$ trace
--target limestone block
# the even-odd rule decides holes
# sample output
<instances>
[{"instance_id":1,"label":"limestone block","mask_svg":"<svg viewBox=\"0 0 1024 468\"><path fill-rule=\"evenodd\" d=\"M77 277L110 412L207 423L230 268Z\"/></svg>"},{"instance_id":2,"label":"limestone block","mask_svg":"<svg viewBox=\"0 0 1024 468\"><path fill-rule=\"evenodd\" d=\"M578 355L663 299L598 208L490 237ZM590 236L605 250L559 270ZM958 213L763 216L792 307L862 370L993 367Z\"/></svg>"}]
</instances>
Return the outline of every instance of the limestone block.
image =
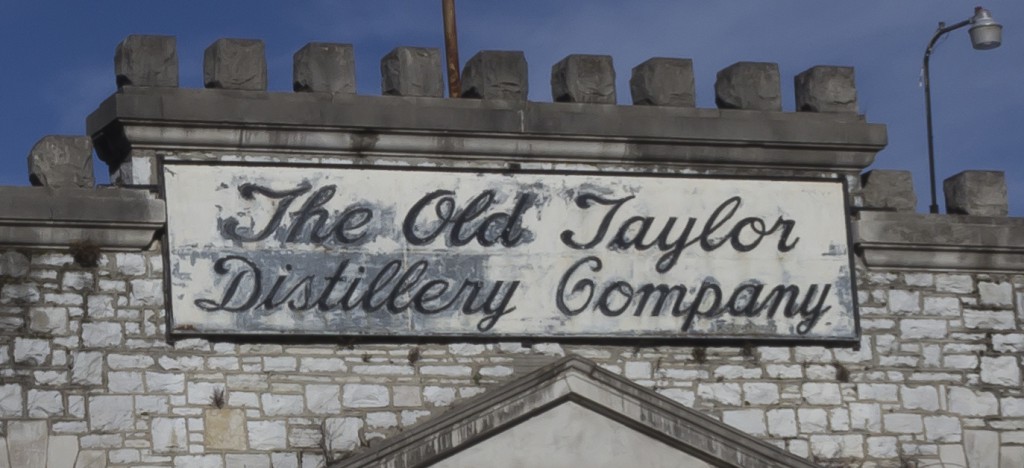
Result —
<instances>
[{"instance_id":1,"label":"limestone block","mask_svg":"<svg viewBox=\"0 0 1024 468\"><path fill-rule=\"evenodd\" d=\"M387 412L376 412L366 414L366 423L369 427L386 429L396 427L398 426L398 419L395 413Z\"/></svg>"},{"instance_id":2,"label":"limestone block","mask_svg":"<svg viewBox=\"0 0 1024 468\"><path fill-rule=\"evenodd\" d=\"M520 51L481 51L467 61L462 71L462 97L470 98L499 99L525 101L528 96L528 68L524 53Z\"/></svg>"},{"instance_id":3,"label":"limestone block","mask_svg":"<svg viewBox=\"0 0 1024 468\"><path fill-rule=\"evenodd\" d=\"M1013 303L1013 288L1012 284L1007 282L1002 283L980 282L977 284L980 297L980 304L999 307L1012 307Z\"/></svg>"},{"instance_id":4,"label":"limestone block","mask_svg":"<svg viewBox=\"0 0 1024 468\"><path fill-rule=\"evenodd\" d=\"M832 383L803 383L802 388L803 397L809 404L834 405L842 404L842 397L839 385Z\"/></svg>"},{"instance_id":5,"label":"limestone block","mask_svg":"<svg viewBox=\"0 0 1024 468\"><path fill-rule=\"evenodd\" d=\"M382 94L386 95L432 97L443 98L443 79L440 50L435 48L398 47L394 49L381 60Z\"/></svg>"},{"instance_id":6,"label":"limestone block","mask_svg":"<svg viewBox=\"0 0 1024 468\"><path fill-rule=\"evenodd\" d=\"M448 352L455 355L462 356L475 356L484 353L487 349L487 345L467 343L454 343L448 345Z\"/></svg>"},{"instance_id":7,"label":"limestone block","mask_svg":"<svg viewBox=\"0 0 1024 468\"><path fill-rule=\"evenodd\" d=\"M798 435L796 417L796 412L792 409L776 409L767 411L766 415L769 434L774 437L794 437Z\"/></svg>"},{"instance_id":8,"label":"limestone block","mask_svg":"<svg viewBox=\"0 0 1024 468\"><path fill-rule=\"evenodd\" d=\"M915 212L917 201L913 186L911 171L882 170L871 170L861 175L861 182L863 190L864 208L871 209L888 210L906 212Z\"/></svg>"},{"instance_id":9,"label":"limestone block","mask_svg":"<svg viewBox=\"0 0 1024 468\"><path fill-rule=\"evenodd\" d=\"M389 395L387 387L380 385L356 384L348 384L344 386L342 399L345 407L356 408L362 408L383 407L389 405Z\"/></svg>"},{"instance_id":10,"label":"limestone block","mask_svg":"<svg viewBox=\"0 0 1024 468\"><path fill-rule=\"evenodd\" d=\"M415 386L393 386L394 397L394 406L403 407L417 407L422 405L421 392L420 388Z\"/></svg>"},{"instance_id":11,"label":"limestone block","mask_svg":"<svg viewBox=\"0 0 1024 468\"><path fill-rule=\"evenodd\" d=\"M961 439L962 429L959 418L948 416L928 416L924 418L925 432L928 441L937 442L959 442Z\"/></svg>"},{"instance_id":12,"label":"limestone block","mask_svg":"<svg viewBox=\"0 0 1024 468\"><path fill-rule=\"evenodd\" d=\"M49 341L43 339L23 338L16 338L14 344L14 359L15 363L35 365L38 366L44 364L50 353Z\"/></svg>"},{"instance_id":13,"label":"limestone block","mask_svg":"<svg viewBox=\"0 0 1024 468\"><path fill-rule=\"evenodd\" d=\"M780 397L778 385L769 383L748 383L743 384L744 402L753 405L769 405L778 403Z\"/></svg>"},{"instance_id":14,"label":"limestone block","mask_svg":"<svg viewBox=\"0 0 1024 468\"><path fill-rule=\"evenodd\" d=\"M903 403L905 409L919 409L933 411L937 411L939 408L938 394L935 388L930 386L911 387L907 386L901 386L900 393Z\"/></svg>"},{"instance_id":15,"label":"limestone block","mask_svg":"<svg viewBox=\"0 0 1024 468\"><path fill-rule=\"evenodd\" d=\"M42 467L46 466L49 438L47 421L43 420L35 421L9 421L7 427L7 442L10 460L12 467Z\"/></svg>"},{"instance_id":16,"label":"limestone block","mask_svg":"<svg viewBox=\"0 0 1024 468\"><path fill-rule=\"evenodd\" d=\"M1007 191L1004 171L964 171L945 180L943 186L947 213L954 214L1001 217L1007 215L1008 211Z\"/></svg>"},{"instance_id":17,"label":"limestone block","mask_svg":"<svg viewBox=\"0 0 1024 468\"><path fill-rule=\"evenodd\" d=\"M964 441L964 446L969 468L995 467L999 466L999 458L1000 450L999 433L994 431L972 430L966 430L963 435Z\"/></svg>"},{"instance_id":18,"label":"limestone block","mask_svg":"<svg viewBox=\"0 0 1024 468\"><path fill-rule=\"evenodd\" d=\"M947 394L949 411L955 414L978 417L999 415L999 404L996 396L989 392L984 391L980 392L975 392L969 389L958 387L951 387Z\"/></svg>"},{"instance_id":19,"label":"limestone block","mask_svg":"<svg viewBox=\"0 0 1024 468\"><path fill-rule=\"evenodd\" d=\"M858 430L866 430L870 432L881 432L881 408L879 404L869 403L850 403L850 419L852 428Z\"/></svg>"},{"instance_id":20,"label":"limestone block","mask_svg":"<svg viewBox=\"0 0 1024 468\"><path fill-rule=\"evenodd\" d=\"M8 251L0 254L0 276L5 276L17 278L25 277L29 273L30 261L28 257L16 251Z\"/></svg>"},{"instance_id":21,"label":"limestone block","mask_svg":"<svg viewBox=\"0 0 1024 468\"><path fill-rule=\"evenodd\" d=\"M267 454L225 454L225 466L232 468L238 467L247 468L270 468L272 467L277 468L281 465L275 463L272 465L271 457Z\"/></svg>"},{"instance_id":22,"label":"limestone block","mask_svg":"<svg viewBox=\"0 0 1024 468\"><path fill-rule=\"evenodd\" d=\"M300 395L274 394L267 393L261 398L265 414L272 416L296 416L303 413L303 397Z\"/></svg>"},{"instance_id":23,"label":"limestone block","mask_svg":"<svg viewBox=\"0 0 1024 468\"><path fill-rule=\"evenodd\" d=\"M62 415L64 411L63 400L60 391L49 391L32 389L28 391L27 402L29 417L43 419Z\"/></svg>"},{"instance_id":24,"label":"limestone block","mask_svg":"<svg viewBox=\"0 0 1024 468\"><path fill-rule=\"evenodd\" d=\"M953 444L939 446L939 457L941 461L945 466L956 467L968 467L962 444Z\"/></svg>"},{"instance_id":25,"label":"limestone block","mask_svg":"<svg viewBox=\"0 0 1024 468\"><path fill-rule=\"evenodd\" d=\"M8 384L4 385L0 385L0 417L8 418L15 417L22 417L24 411L22 397L22 390L20 384Z\"/></svg>"},{"instance_id":26,"label":"limestone block","mask_svg":"<svg viewBox=\"0 0 1024 468\"><path fill-rule=\"evenodd\" d=\"M406 410L401 412L401 425L404 427L408 427L416 423L420 419L424 417L428 416L432 413L430 411L418 410Z\"/></svg>"},{"instance_id":27,"label":"limestone block","mask_svg":"<svg viewBox=\"0 0 1024 468\"><path fill-rule=\"evenodd\" d=\"M900 322L900 336L905 339L917 339L928 338L941 339L946 337L947 333L947 321L934 319L902 319Z\"/></svg>"},{"instance_id":28,"label":"limestone block","mask_svg":"<svg viewBox=\"0 0 1024 468\"><path fill-rule=\"evenodd\" d=\"M325 437L329 442L331 451L348 451L359 447L360 441L359 432L363 426L363 420L359 418L347 417L349 418L328 418L325 422Z\"/></svg>"},{"instance_id":29,"label":"limestone block","mask_svg":"<svg viewBox=\"0 0 1024 468\"><path fill-rule=\"evenodd\" d=\"M746 409L742 410L723 411L723 422L751 435L761 436L767 434L767 428L765 422L765 415L763 410L755 409Z\"/></svg>"},{"instance_id":30,"label":"limestone block","mask_svg":"<svg viewBox=\"0 0 1024 468\"><path fill-rule=\"evenodd\" d=\"M90 428L95 432L117 432L130 430L134 428L134 408L132 396L91 396L88 400L88 408L90 419Z\"/></svg>"},{"instance_id":31,"label":"limestone block","mask_svg":"<svg viewBox=\"0 0 1024 468\"><path fill-rule=\"evenodd\" d=\"M247 425L244 410L240 409L225 409L209 408L204 411L204 429L205 445L206 449L229 450L245 450L247 442L250 438L246 432L247 427L253 427ZM258 444L263 444L265 427L257 425L258 432L256 435ZM255 443L251 448L258 449ZM284 436L282 428L281 435L282 440Z\"/></svg>"},{"instance_id":32,"label":"limestone block","mask_svg":"<svg viewBox=\"0 0 1024 468\"><path fill-rule=\"evenodd\" d=\"M204 55L204 83L207 88L233 89L263 91L267 89L267 70L264 43L260 40L222 38L217 40L206 49Z\"/></svg>"},{"instance_id":33,"label":"limestone block","mask_svg":"<svg viewBox=\"0 0 1024 468\"><path fill-rule=\"evenodd\" d=\"M74 355L71 380L73 384L86 385L98 385L102 384L103 376L103 355L99 352L79 352Z\"/></svg>"},{"instance_id":34,"label":"limestone block","mask_svg":"<svg viewBox=\"0 0 1024 468\"><path fill-rule=\"evenodd\" d=\"M48 441L47 464L47 468L73 468L79 453L79 441L77 436L51 436Z\"/></svg>"},{"instance_id":35,"label":"limestone block","mask_svg":"<svg viewBox=\"0 0 1024 468\"><path fill-rule=\"evenodd\" d=\"M922 433L924 429L922 416L918 414L900 413L883 414L883 424L886 431L889 432L904 434L913 434Z\"/></svg>"},{"instance_id":36,"label":"limestone block","mask_svg":"<svg viewBox=\"0 0 1024 468\"><path fill-rule=\"evenodd\" d=\"M120 324L111 322L96 322L92 323L86 323L82 324L82 334L83 346L88 347L97 347L102 348L119 345L122 341L123 337L123 333Z\"/></svg>"},{"instance_id":37,"label":"limestone block","mask_svg":"<svg viewBox=\"0 0 1024 468\"><path fill-rule=\"evenodd\" d=\"M1013 312L1007 311L973 310L969 309L965 309L963 315L963 322L965 327L971 329L1011 330L1016 330L1016 320Z\"/></svg>"},{"instance_id":38,"label":"limestone block","mask_svg":"<svg viewBox=\"0 0 1024 468\"><path fill-rule=\"evenodd\" d=\"M725 405L736 406L741 405L741 388L739 384L731 383L701 383L698 387L698 396L703 399L721 403Z\"/></svg>"},{"instance_id":39,"label":"limestone block","mask_svg":"<svg viewBox=\"0 0 1024 468\"><path fill-rule=\"evenodd\" d=\"M782 111L781 90L778 65L774 63L754 62L738 62L718 72L715 85L716 97L716 104L721 109L740 109L770 111Z\"/></svg>"},{"instance_id":40,"label":"limestone block","mask_svg":"<svg viewBox=\"0 0 1024 468\"><path fill-rule=\"evenodd\" d=\"M633 68L630 83L630 88L632 99L634 105L645 105L683 107L695 107L695 84L691 59L669 58L652 58Z\"/></svg>"},{"instance_id":41,"label":"limestone block","mask_svg":"<svg viewBox=\"0 0 1024 468\"><path fill-rule=\"evenodd\" d=\"M796 110L802 112L832 112L857 113L857 95L854 77L854 69L850 67L826 66L816 66L806 70L794 77L794 82L796 102Z\"/></svg>"},{"instance_id":42,"label":"limestone block","mask_svg":"<svg viewBox=\"0 0 1024 468\"><path fill-rule=\"evenodd\" d=\"M434 406L447 406L453 403L455 399L456 393L454 388L434 386L428 386L424 387L422 396L424 401Z\"/></svg>"},{"instance_id":43,"label":"limestone block","mask_svg":"<svg viewBox=\"0 0 1024 468\"><path fill-rule=\"evenodd\" d=\"M552 99L557 102L569 102L607 104L613 104L617 103L615 84L615 73L611 56L605 55L592 55L574 54L566 57L552 67L551 77Z\"/></svg>"},{"instance_id":44,"label":"limestone block","mask_svg":"<svg viewBox=\"0 0 1024 468\"><path fill-rule=\"evenodd\" d=\"M153 448L154 453L183 453L188 451L188 439L186 429L186 419L182 418L153 418L151 422L151 432ZM208 426L205 432L209 432Z\"/></svg>"},{"instance_id":45,"label":"limestone block","mask_svg":"<svg viewBox=\"0 0 1024 468\"><path fill-rule=\"evenodd\" d=\"M311 384L306 386L306 404L310 412L318 414L337 414L341 412L340 395L340 386L336 385L321 385Z\"/></svg>"},{"instance_id":46,"label":"limestone block","mask_svg":"<svg viewBox=\"0 0 1024 468\"><path fill-rule=\"evenodd\" d=\"M284 420L275 420L273 421L249 421L246 425L248 433L249 448L253 450L266 450L283 449L287 447L286 425ZM209 433L209 426L208 425L205 432Z\"/></svg>"},{"instance_id":47,"label":"limestone block","mask_svg":"<svg viewBox=\"0 0 1024 468\"><path fill-rule=\"evenodd\" d=\"M35 284L4 284L0 290L0 303L5 304L24 304L37 302L41 297L39 289Z\"/></svg>"},{"instance_id":48,"label":"limestone block","mask_svg":"<svg viewBox=\"0 0 1024 468\"><path fill-rule=\"evenodd\" d=\"M106 468L106 461L107 459L106 452L102 450L82 450L79 454L74 468Z\"/></svg>"},{"instance_id":49,"label":"limestone block","mask_svg":"<svg viewBox=\"0 0 1024 468\"><path fill-rule=\"evenodd\" d=\"M72 136L48 135L39 140L33 147L28 156L29 179L32 185L59 188L90 188L94 186L93 163L92 153L93 149L91 138L84 136Z\"/></svg>"},{"instance_id":50,"label":"limestone block","mask_svg":"<svg viewBox=\"0 0 1024 468\"><path fill-rule=\"evenodd\" d=\"M868 450L868 454L873 457L880 458L894 458L898 456L899 448L898 439L895 437L869 437L867 440Z\"/></svg>"},{"instance_id":51,"label":"limestone block","mask_svg":"<svg viewBox=\"0 0 1024 468\"><path fill-rule=\"evenodd\" d=\"M1016 356L1001 356L997 357L981 357L981 378L982 382L995 385L1011 387L1020 387L1021 381L1021 372Z\"/></svg>"},{"instance_id":52,"label":"limestone block","mask_svg":"<svg viewBox=\"0 0 1024 468\"><path fill-rule=\"evenodd\" d=\"M310 42L293 55L293 89L297 92L317 92L341 94L352 94L356 92L355 81L354 53L352 45L344 44Z\"/></svg>"},{"instance_id":53,"label":"limestone block","mask_svg":"<svg viewBox=\"0 0 1024 468\"><path fill-rule=\"evenodd\" d=\"M114 58L117 87L130 86L176 87L179 83L179 64L176 48L176 38L172 36L144 35L130 35L117 45Z\"/></svg>"},{"instance_id":54,"label":"limestone block","mask_svg":"<svg viewBox=\"0 0 1024 468\"><path fill-rule=\"evenodd\" d=\"M1000 450L1000 455L999 468L1018 468L1024 466L1024 447L1018 446L1003 446Z\"/></svg>"},{"instance_id":55,"label":"limestone block","mask_svg":"<svg viewBox=\"0 0 1024 468\"><path fill-rule=\"evenodd\" d=\"M5 437L0 437L0 468L11 468L9 455L7 447L7 441Z\"/></svg>"},{"instance_id":56,"label":"limestone block","mask_svg":"<svg viewBox=\"0 0 1024 468\"><path fill-rule=\"evenodd\" d=\"M55 307L48 307L44 308L33 308L29 314L29 321L30 329L37 332L56 334L66 334L68 327L68 314L66 309Z\"/></svg>"}]
</instances>

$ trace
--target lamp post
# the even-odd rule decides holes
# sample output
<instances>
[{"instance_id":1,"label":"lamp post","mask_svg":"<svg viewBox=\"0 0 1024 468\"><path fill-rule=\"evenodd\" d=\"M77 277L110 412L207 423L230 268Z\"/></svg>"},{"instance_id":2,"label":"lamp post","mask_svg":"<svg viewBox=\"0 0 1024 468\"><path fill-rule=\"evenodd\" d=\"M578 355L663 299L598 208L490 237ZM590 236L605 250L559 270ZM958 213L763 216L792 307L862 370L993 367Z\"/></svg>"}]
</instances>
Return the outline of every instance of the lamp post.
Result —
<instances>
[{"instance_id":1,"label":"lamp post","mask_svg":"<svg viewBox=\"0 0 1024 468\"><path fill-rule=\"evenodd\" d=\"M923 65L923 80L926 103L927 131L931 198L930 213L939 213L937 203L932 122L929 65L929 59L938 39L945 34L971 24L969 31L973 48L979 50L986 50L998 47L1001 43L1002 26L993 19L989 11L981 7L977 7L973 17L946 27L945 22L940 22L937 29L929 43L924 56Z\"/></svg>"}]
</instances>

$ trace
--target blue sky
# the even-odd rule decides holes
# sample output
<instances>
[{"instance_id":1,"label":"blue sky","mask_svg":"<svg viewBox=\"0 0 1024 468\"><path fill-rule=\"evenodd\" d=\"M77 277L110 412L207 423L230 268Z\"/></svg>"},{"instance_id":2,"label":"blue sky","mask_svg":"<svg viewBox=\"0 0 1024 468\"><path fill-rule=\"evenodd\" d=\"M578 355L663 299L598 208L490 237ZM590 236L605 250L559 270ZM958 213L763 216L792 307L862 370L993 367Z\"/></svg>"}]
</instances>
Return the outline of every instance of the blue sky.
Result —
<instances>
[{"instance_id":1,"label":"blue sky","mask_svg":"<svg viewBox=\"0 0 1024 468\"><path fill-rule=\"evenodd\" d=\"M889 125L889 147L880 153L873 168L912 170L921 213L928 209L928 183L923 90L919 85L922 52L940 20L953 23L972 16L974 3L931 0L870 0L854 2L766 1L679 1L561 0L478 1L457 0L460 51L463 62L479 50L523 50L530 65L530 99L550 102L549 67L569 53L612 54L616 68L620 104L629 104L628 79L632 67L652 56L693 58L699 107L714 107L713 85L716 71L738 61L768 61L780 64L785 111L793 111L792 76L814 65L855 66L861 112L872 122ZM112 63L115 45L129 34L161 34L177 36L182 87L201 87L203 49L219 37L260 38L266 43L271 91L290 91L291 55L309 41L351 43L355 46L358 93L379 94L379 59L395 46L443 46L439 0L291 1L52 1L40 0L0 2L0 62L6 65L0 72L0 185L27 185L26 155L37 140L46 134L83 134L85 117L116 88ZM1011 215L1024 215L1024 1L1008 0L984 3L1005 27L1003 47L990 51L972 51L966 29L951 33L933 55L931 69L938 182L958 172L969 169L1006 171ZM97 160L97 172L106 173L105 165Z\"/></svg>"}]
</instances>

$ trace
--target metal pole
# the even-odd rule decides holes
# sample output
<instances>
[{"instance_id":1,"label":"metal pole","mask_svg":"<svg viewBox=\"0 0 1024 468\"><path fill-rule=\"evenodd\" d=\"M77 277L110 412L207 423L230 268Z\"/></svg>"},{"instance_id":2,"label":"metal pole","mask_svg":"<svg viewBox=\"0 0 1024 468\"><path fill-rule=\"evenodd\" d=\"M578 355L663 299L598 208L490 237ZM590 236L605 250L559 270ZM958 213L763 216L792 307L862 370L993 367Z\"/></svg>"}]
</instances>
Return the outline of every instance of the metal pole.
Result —
<instances>
[{"instance_id":1,"label":"metal pole","mask_svg":"<svg viewBox=\"0 0 1024 468\"><path fill-rule=\"evenodd\" d=\"M442 0L443 19L448 81L449 97L454 98L461 96L461 81L459 61L455 11L454 0Z\"/></svg>"},{"instance_id":2,"label":"metal pole","mask_svg":"<svg viewBox=\"0 0 1024 468\"><path fill-rule=\"evenodd\" d=\"M942 35L970 24L971 19L968 19L948 27L946 27L944 22L940 22L938 28L929 43L924 56L923 65L923 82L925 91L927 132L929 167L930 186L931 204L929 209L931 213L939 213L939 209L937 204L935 166L931 104L929 64L931 54L937 41Z\"/></svg>"}]
</instances>

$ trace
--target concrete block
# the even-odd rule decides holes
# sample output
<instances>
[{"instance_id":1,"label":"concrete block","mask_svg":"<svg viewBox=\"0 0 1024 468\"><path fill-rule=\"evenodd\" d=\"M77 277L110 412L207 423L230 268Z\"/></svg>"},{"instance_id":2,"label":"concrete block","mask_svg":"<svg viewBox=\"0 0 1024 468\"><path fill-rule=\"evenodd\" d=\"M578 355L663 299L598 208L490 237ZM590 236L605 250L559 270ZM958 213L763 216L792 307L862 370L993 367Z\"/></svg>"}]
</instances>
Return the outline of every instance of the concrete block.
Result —
<instances>
[{"instance_id":1,"label":"concrete block","mask_svg":"<svg viewBox=\"0 0 1024 468\"><path fill-rule=\"evenodd\" d=\"M76 436L67 435L65 436L51 436L48 443L47 468L73 468L79 452L79 438Z\"/></svg>"},{"instance_id":2,"label":"concrete block","mask_svg":"<svg viewBox=\"0 0 1024 468\"><path fill-rule=\"evenodd\" d=\"M816 66L806 70L794 77L794 82L796 105L796 110L802 112L821 112L854 113L858 111L854 72L853 67L821 66Z\"/></svg>"},{"instance_id":3,"label":"concrete block","mask_svg":"<svg viewBox=\"0 0 1024 468\"><path fill-rule=\"evenodd\" d=\"M207 88L213 88L264 91L267 89L267 68L264 43L260 40L222 38L217 40L206 49L204 55L204 83Z\"/></svg>"},{"instance_id":4,"label":"concrete block","mask_svg":"<svg viewBox=\"0 0 1024 468\"><path fill-rule=\"evenodd\" d=\"M429 48L399 47L394 49L381 60L382 88L382 95L433 97L443 97L444 82L441 64L440 49Z\"/></svg>"},{"instance_id":5,"label":"concrete block","mask_svg":"<svg viewBox=\"0 0 1024 468\"><path fill-rule=\"evenodd\" d=\"M611 55L588 55L574 54L566 57L552 67L551 77L552 97L555 102L568 102L610 104L616 104L615 74Z\"/></svg>"},{"instance_id":6,"label":"concrete block","mask_svg":"<svg viewBox=\"0 0 1024 468\"><path fill-rule=\"evenodd\" d=\"M717 73L715 87L717 107L721 109L739 109L769 111L782 111L781 90L778 65L774 63L758 62L738 62Z\"/></svg>"},{"instance_id":7,"label":"concrete block","mask_svg":"<svg viewBox=\"0 0 1024 468\"><path fill-rule=\"evenodd\" d=\"M954 214L1001 217L1007 215L1008 211L1007 191L1004 171L964 171L945 180L943 186L947 213Z\"/></svg>"},{"instance_id":8,"label":"concrete block","mask_svg":"<svg viewBox=\"0 0 1024 468\"><path fill-rule=\"evenodd\" d=\"M93 149L91 138L84 136L71 136L49 135L40 139L32 148L28 157L29 178L32 185L60 188L71 187L90 188L94 186L93 163L92 153Z\"/></svg>"},{"instance_id":9,"label":"concrete block","mask_svg":"<svg viewBox=\"0 0 1024 468\"><path fill-rule=\"evenodd\" d=\"M999 466L1000 445L999 438L999 433L995 431L973 430L965 430L963 436L963 441L969 468L995 467Z\"/></svg>"},{"instance_id":10,"label":"concrete block","mask_svg":"<svg viewBox=\"0 0 1024 468\"><path fill-rule=\"evenodd\" d=\"M240 409L217 409L211 408L204 411L204 427L205 447L209 449L228 450L245 450L247 441L249 438L246 432L247 425L244 410ZM188 441L180 441L183 447ZM283 440L283 430L280 435ZM261 428L264 426L256 426Z\"/></svg>"},{"instance_id":11,"label":"concrete block","mask_svg":"<svg viewBox=\"0 0 1024 468\"><path fill-rule=\"evenodd\" d=\"M293 89L297 92L317 92L343 94L350 94L355 93L355 76L354 53L352 45L328 43L310 42L293 55Z\"/></svg>"},{"instance_id":12,"label":"concrete block","mask_svg":"<svg viewBox=\"0 0 1024 468\"><path fill-rule=\"evenodd\" d=\"M7 427L7 438L10 461L12 467L42 467L46 466L49 439L48 434L48 423L44 419L34 421L9 421Z\"/></svg>"},{"instance_id":13,"label":"concrete block","mask_svg":"<svg viewBox=\"0 0 1024 468\"><path fill-rule=\"evenodd\" d=\"M910 171L884 170L872 170L862 174L861 179L864 203L864 208L906 212L912 212L916 210L917 200L913 185L912 175Z\"/></svg>"},{"instance_id":14,"label":"concrete block","mask_svg":"<svg viewBox=\"0 0 1024 468\"><path fill-rule=\"evenodd\" d=\"M142 35L130 35L117 45L114 58L117 87L131 86L177 87L179 83L179 64L176 48L176 38L172 36Z\"/></svg>"},{"instance_id":15,"label":"concrete block","mask_svg":"<svg viewBox=\"0 0 1024 468\"><path fill-rule=\"evenodd\" d=\"M695 107L695 84L691 59L668 58L652 58L633 68L630 83L633 105L644 105L686 107Z\"/></svg>"},{"instance_id":16,"label":"concrete block","mask_svg":"<svg viewBox=\"0 0 1024 468\"><path fill-rule=\"evenodd\" d=\"M528 94L528 68L524 53L520 51L481 51L467 61L462 71L462 97L471 98L494 99L501 99L523 101L527 100Z\"/></svg>"}]
</instances>

